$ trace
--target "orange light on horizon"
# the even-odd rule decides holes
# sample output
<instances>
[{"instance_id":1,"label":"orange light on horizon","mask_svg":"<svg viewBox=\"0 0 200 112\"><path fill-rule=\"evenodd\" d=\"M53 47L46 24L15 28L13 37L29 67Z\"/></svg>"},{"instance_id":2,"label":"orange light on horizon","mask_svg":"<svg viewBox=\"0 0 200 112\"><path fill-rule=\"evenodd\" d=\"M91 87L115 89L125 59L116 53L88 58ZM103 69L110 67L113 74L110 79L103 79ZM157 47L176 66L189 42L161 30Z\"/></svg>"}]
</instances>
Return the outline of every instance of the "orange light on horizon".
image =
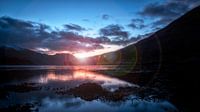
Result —
<instances>
[{"instance_id":1,"label":"orange light on horizon","mask_svg":"<svg viewBox=\"0 0 200 112\"><path fill-rule=\"evenodd\" d=\"M78 52L73 54L76 58L81 59L82 59L94 56L101 55L105 53L106 53L118 50L124 47L125 46L113 45L109 45L103 44L101 45L105 48L101 49L97 49L92 51L84 52Z\"/></svg>"},{"instance_id":2,"label":"orange light on horizon","mask_svg":"<svg viewBox=\"0 0 200 112\"><path fill-rule=\"evenodd\" d=\"M89 52L79 52L81 53L77 53L73 54L76 58L81 59L83 59L91 56L91 53Z\"/></svg>"}]
</instances>

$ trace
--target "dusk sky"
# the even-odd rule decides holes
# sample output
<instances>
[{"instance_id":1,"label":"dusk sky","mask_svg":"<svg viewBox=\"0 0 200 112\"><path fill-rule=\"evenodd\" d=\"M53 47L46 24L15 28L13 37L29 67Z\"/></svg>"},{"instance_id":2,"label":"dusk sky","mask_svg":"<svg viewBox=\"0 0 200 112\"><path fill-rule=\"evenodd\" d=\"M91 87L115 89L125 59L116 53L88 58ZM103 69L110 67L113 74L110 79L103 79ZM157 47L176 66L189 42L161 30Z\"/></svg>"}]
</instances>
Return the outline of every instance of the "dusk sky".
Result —
<instances>
[{"instance_id":1,"label":"dusk sky","mask_svg":"<svg viewBox=\"0 0 200 112\"><path fill-rule=\"evenodd\" d=\"M191 9L200 4L199 0L0 0L0 45L16 46L26 48L40 52L51 54L58 53L71 53L84 52L89 51L94 53L89 55L97 54L100 52L106 52L121 48L124 45L136 41L141 38L144 38L159 29L165 26Z\"/></svg>"}]
</instances>

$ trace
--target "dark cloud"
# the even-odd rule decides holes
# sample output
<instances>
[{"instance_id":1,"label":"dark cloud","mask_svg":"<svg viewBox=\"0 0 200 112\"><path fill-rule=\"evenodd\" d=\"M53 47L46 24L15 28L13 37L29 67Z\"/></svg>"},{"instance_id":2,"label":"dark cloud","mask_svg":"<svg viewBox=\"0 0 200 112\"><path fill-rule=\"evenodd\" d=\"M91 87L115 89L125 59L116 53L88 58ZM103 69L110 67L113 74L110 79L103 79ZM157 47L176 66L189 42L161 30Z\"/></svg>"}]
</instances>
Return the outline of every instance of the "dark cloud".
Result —
<instances>
[{"instance_id":1,"label":"dark cloud","mask_svg":"<svg viewBox=\"0 0 200 112\"><path fill-rule=\"evenodd\" d=\"M43 43L44 47L49 48L51 48L51 50L60 51L64 50L71 51L80 51L82 50L87 51L96 49L100 49L104 47L100 45L100 41L97 39L89 37L85 37L76 33L72 32L59 31L61 32L57 32L56 36L54 36L54 38L49 39L45 42Z\"/></svg>"},{"instance_id":2,"label":"dark cloud","mask_svg":"<svg viewBox=\"0 0 200 112\"><path fill-rule=\"evenodd\" d=\"M103 37L98 37L96 38L99 42L104 43L110 43L111 41L108 37L102 36Z\"/></svg>"},{"instance_id":3,"label":"dark cloud","mask_svg":"<svg viewBox=\"0 0 200 112\"><path fill-rule=\"evenodd\" d=\"M134 37L130 37L129 42L130 43L136 42L140 40L148 37L152 35L153 34L155 33L153 32L149 33L147 33L140 35L138 35Z\"/></svg>"},{"instance_id":4,"label":"dark cloud","mask_svg":"<svg viewBox=\"0 0 200 112\"><path fill-rule=\"evenodd\" d=\"M114 40L124 40L128 39L129 33L127 31L123 31L124 28L121 26L116 24L112 24L105 27L100 29L100 35L105 36L115 37L114 38Z\"/></svg>"},{"instance_id":5,"label":"dark cloud","mask_svg":"<svg viewBox=\"0 0 200 112\"><path fill-rule=\"evenodd\" d=\"M140 40L148 37L152 35L154 32L150 32L152 33L147 33L142 35L138 35L134 37L130 37L129 39L125 40L116 40L110 42L113 44L121 45L125 45L129 44L134 43Z\"/></svg>"},{"instance_id":6,"label":"dark cloud","mask_svg":"<svg viewBox=\"0 0 200 112\"><path fill-rule=\"evenodd\" d=\"M44 24L27 21L25 21L8 17L0 17L0 45L13 45L21 47L30 49L45 48L56 51L64 51L62 50L69 51L90 50L98 49L100 48L104 48L100 45L100 41L97 39L89 37L85 37L77 33L64 30L52 30L49 26Z\"/></svg>"},{"instance_id":7,"label":"dark cloud","mask_svg":"<svg viewBox=\"0 0 200 112\"><path fill-rule=\"evenodd\" d=\"M152 23L152 28L157 27L159 27L161 25L166 25L170 22L174 20L173 18L161 18L163 19L159 19Z\"/></svg>"},{"instance_id":8,"label":"dark cloud","mask_svg":"<svg viewBox=\"0 0 200 112\"><path fill-rule=\"evenodd\" d=\"M98 37L96 38L100 41L98 42L104 43L108 43L118 45L126 45L132 43L137 42L137 41L142 39L148 37L154 33L145 33L147 34L140 35L133 37L131 37L125 40L112 40L107 37L103 36L104 37Z\"/></svg>"},{"instance_id":9,"label":"dark cloud","mask_svg":"<svg viewBox=\"0 0 200 112\"><path fill-rule=\"evenodd\" d=\"M117 44L125 44L129 42L130 41L128 38L129 34L126 30L125 32L122 26L115 24L109 25L101 29L100 30L101 37L94 38L90 37L83 36L76 32L69 30L51 29L51 27L45 24L38 23L29 21L24 21L19 19L15 19L10 17L0 17L0 45L7 45L18 46L24 48L32 49L38 51L42 49L47 49L51 51L58 51L56 52L65 51L82 51L82 50L86 51L98 49L102 49L104 47L100 44L106 43ZM81 28L77 27L73 28L69 25L66 27L73 29L73 30L76 29L76 31L80 31ZM78 25L71 25L74 26L80 26ZM137 20L141 22L143 21L139 20ZM46 53L50 51L45 51Z\"/></svg>"},{"instance_id":10,"label":"dark cloud","mask_svg":"<svg viewBox=\"0 0 200 112\"><path fill-rule=\"evenodd\" d=\"M55 37L50 39L43 43L43 46L46 48L50 48L51 50L60 51L66 50L69 51L79 51L83 50L85 51L92 50L96 49L103 48L99 43L99 41L95 39L88 37L84 37L80 35L76 34L72 32L66 32L62 31L57 33L59 34ZM59 35L62 38L58 38Z\"/></svg>"},{"instance_id":11,"label":"dark cloud","mask_svg":"<svg viewBox=\"0 0 200 112\"><path fill-rule=\"evenodd\" d=\"M133 19L130 21L140 23L144 23L144 20L142 19L140 19L136 18L138 19Z\"/></svg>"},{"instance_id":12,"label":"dark cloud","mask_svg":"<svg viewBox=\"0 0 200 112\"><path fill-rule=\"evenodd\" d=\"M110 15L104 14L102 16L103 21L104 20L108 20L110 17Z\"/></svg>"},{"instance_id":13,"label":"dark cloud","mask_svg":"<svg viewBox=\"0 0 200 112\"><path fill-rule=\"evenodd\" d=\"M200 1L198 0L167 0L166 2L162 3L157 3L159 2L149 4L145 7L144 8L139 14L146 17L155 18L156 20L153 24L153 26L164 25L166 25L178 17L179 17L191 9L200 4Z\"/></svg>"},{"instance_id":14,"label":"dark cloud","mask_svg":"<svg viewBox=\"0 0 200 112\"><path fill-rule=\"evenodd\" d=\"M6 28L10 26L11 25L16 28L22 29L23 28L29 28L33 27L32 23L30 22L28 22L24 21L11 18L7 17L8 16L3 16L2 18L1 16L0 23L0 24L2 28Z\"/></svg>"},{"instance_id":15,"label":"dark cloud","mask_svg":"<svg viewBox=\"0 0 200 112\"><path fill-rule=\"evenodd\" d=\"M159 17L169 17L179 15L181 13L186 12L184 11L188 10L188 6L186 4L178 5L178 4L174 2L171 2L162 4L156 3L152 3L146 6L142 12L139 13L144 16Z\"/></svg>"},{"instance_id":16,"label":"dark cloud","mask_svg":"<svg viewBox=\"0 0 200 112\"><path fill-rule=\"evenodd\" d=\"M173 2L183 4L187 4L189 8L190 9L191 9L200 5L200 1L198 0L168 0L169 2Z\"/></svg>"},{"instance_id":17,"label":"dark cloud","mask_svg":"<svg viewBox=\"0 0 200 112\"><path fill-rule=\"evenodd\" d=\"M141 19L132 19L130 24L128 24L128 28L129 27L133 29L142 29L148 26L146 25L145 25L143 20Z\"/></svg>"},{"instance_id":18,"label":"dark cloud","mask_svg":"<svg viewBox=\"0 0 200 112\"><path fill-rule=\"evenodd\" d=\"M132 22L133 23L128 24L128 28L129 27L133 29L137 29L137 25L136 24Z\"/></svg>"},{"instance_id":19,"label":"dark cloud","mask_svg":"<svg viewBox=\"0 0 200 112\"><path fill-rule=\"evenodd\" d=\"M45 38L45 37L50 36L46 31L48 27L42 24L27 21L23 21L21 20L15 19L8 17L1 17L0 20L0 44L14 44L18 45L29 46L29 47L37 45L42 42Z\"/></svg>"},{"instance_id":20,"label":"dark cloud","mask_svg":"<svg viewBox=\"0 0 200 112\"><path fill-rule=\"evenodd\" d=\"M74 24L67 24L63 26L68 30L81 31L87 30L86 29L78 25Z\"/></svg>"}]
</instances>

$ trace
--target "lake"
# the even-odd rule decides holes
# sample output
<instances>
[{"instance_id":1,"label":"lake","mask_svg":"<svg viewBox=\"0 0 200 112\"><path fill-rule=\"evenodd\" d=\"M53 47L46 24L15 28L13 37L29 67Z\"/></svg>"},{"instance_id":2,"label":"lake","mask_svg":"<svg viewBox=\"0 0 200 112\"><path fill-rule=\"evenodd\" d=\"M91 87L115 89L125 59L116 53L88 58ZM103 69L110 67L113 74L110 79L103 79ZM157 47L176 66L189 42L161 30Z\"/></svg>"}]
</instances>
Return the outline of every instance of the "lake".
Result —
<instances>
[{"instance_id":1,"label":"lake","mask_svg":"<svg viewBox=\"0 0 200 112\"><path fill-rule=\"evenodd\" d=\"M177 110L175 106L165 99L161 99L154 97L150 94L144 95L146 96L141 98L138 91L142 89L139 85L125 81L114 76L109 74L110 71L115 71L114 74L121 70L112 65L107 65L99 66L101 65L89 66L25 66L19 65L21 66L0 66L0 72L1 76L0 81L0 111L12 111L53 112L112 112L142 112L146 111L151 112L176 112Z\"/></svg>"}]
</instances>

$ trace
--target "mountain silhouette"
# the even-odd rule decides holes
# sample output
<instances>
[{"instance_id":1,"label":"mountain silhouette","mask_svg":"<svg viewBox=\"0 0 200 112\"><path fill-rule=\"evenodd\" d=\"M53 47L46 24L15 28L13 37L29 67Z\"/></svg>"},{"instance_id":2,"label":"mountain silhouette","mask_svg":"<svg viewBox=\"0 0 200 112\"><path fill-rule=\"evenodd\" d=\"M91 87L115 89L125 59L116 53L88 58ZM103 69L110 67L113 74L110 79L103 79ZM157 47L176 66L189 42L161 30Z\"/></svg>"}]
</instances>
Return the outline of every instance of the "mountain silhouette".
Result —
<instances>
[{"instance_id":1,"label":"mountain silhouette","mask_svg":"<svg viewBox=\"0 0 200 112\"><path fill-rule=\"evenodd\" d=\"M198 90L200 89L199 71L200 63L200 43L199 45L200 39L200 7L196 7L181 17L174 21L164 28L156 32L149 37L127 47L115 52L111 52L114 54L121 53L121 64L126 63L132 58L135 64L130 73L124 76L119 77L132 82L137 82L143 86L158 88L162 91L167 91L167 93L162 96L168 96L171 101L176 104L179 109L183 111L193 111L199 108L195 102L199 102L199 94ZM140 72L135 73L139 70ZM149 71L151 72L144 72Z\"/></svg>"},{"instance_id":2,"label":"mountain silhouette","mask_svg":"<svg viewBox=\"0 0 200 112\"><path fill-rule=\"evenodd\" d=\"M198 75L199 75L200 59L200 6L195 8L171 23L164 28L156 32L149 37L142 40L117 51L108 53L90 58L87 59L92 64L118 64L120 69L121 65L133 65L129 73L118 77L125 80L135 83L145 87L158 88L162 96L166 98L176 105L181 111L195 111L198 107L196 102L200 101L199 100L199 96L200 82ZM0 64L3 65L23 64L44 65L61 65L80 64L82 63L77 61L73 56L69 54L65 54L49 55L38 53L30 50L19 48L14 48L6 46L2 46L0 49Z\"/></svg>"},{"instance_id":3,"label":"mountain silhouette","mask_svg":"<svg viewBox=\"0 0 200 112\"><path fill-rule=\"evenodd\" d=\"M0 49L0 64L3 65L68 65L72 64L71 60L74 58L73 55L69 54L60 54L50 55L38 53L37 52L22 48L18 47L6 46L1 46Z\"/></svg>"}]
</instances>

